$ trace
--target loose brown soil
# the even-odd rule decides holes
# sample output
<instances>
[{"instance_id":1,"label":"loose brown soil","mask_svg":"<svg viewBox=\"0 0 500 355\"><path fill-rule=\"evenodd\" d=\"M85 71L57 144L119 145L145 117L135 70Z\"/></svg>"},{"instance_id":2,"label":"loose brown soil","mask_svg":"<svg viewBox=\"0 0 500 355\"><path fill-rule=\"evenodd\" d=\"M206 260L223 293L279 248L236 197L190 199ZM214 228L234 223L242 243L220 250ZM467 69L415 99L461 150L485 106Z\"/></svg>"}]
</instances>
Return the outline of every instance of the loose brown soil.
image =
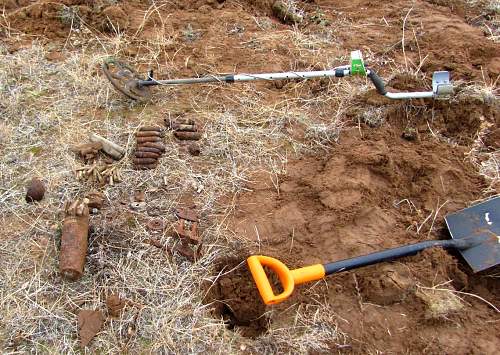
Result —
<instances>
[{"instance_id":1,"label":"loose brown soil","mask_svg":"<svg viewBox=\"0 0 500 355\"><path fill-rule=\"evenodd\" d=\"M339 330L347 335L345 348L332 345L331 351L349 351L360 353L494 354L500 347L500 323L496 311L478 297L499 306L500 302L500 283L494 273L474 275L456 253L430 249L419 255L332 276L323 281L298 287L289 301L271 308L263 305L243 261L251 252L277 257L292 268L342 259L414 242L448 237L442 217L484 197L488 184L469 161L468 154L486 122L492 126L483 136L484 150L498 149L500 111L497 100L490 101L487 96L461 94L449 101L415 100L409 103L388 101L371 90L359 94L342 115L345 125L338 142L324 153L289 159L286 174L275 176L256 173L248 187L251 191L238 197L235 211L229 222L230 230L253 246L246 255L221 261L221 275L210 289L205 301L213 307L214 317L222 317L229 327L249 337L257 337L273 327L294 322L297 305L311 303L328 305L335 313ZM371 0L301 1L300 5L309 15L320 10L332 24L326 28L309 18L299 28L314 38L328 36L328 60L286 45L279 36L292 28L272 17L271 1L213 0L172 1L155 12L149 13L150 1L121 1L111 5L106 1L1 1L0 6L5 9L0 35L10 53L22 49L29 42L11 41L6 34L9 30L36 37L44 44L60 44L49 54L48 60L57 61L64 57L63 44L85 24L94 36L109 36L121 32L138 36L120 54L131 59L143 50L146 42L161 37L165 42L159 55L139 69L143 72L153 65L158 77L188 76L239 71L263 72L293 69L309 70L322 68L355 49L363 49L370 63L395 91L429 89L429 79L434 70L450 70L461 91L464 82L494 85L500 73L500 46L486 36L483 26L490 17L465 5L456 6L453 1L377 1ZM317 80L297 88L287 84L261 83L255 85L266 92L265 102L285 100L293 90L301 91L304 100L326 93L329 85ZM208 109L220 106L233 93L223 87L213 89L204 104ZM184 112L186 99L206 89L197 87L184 87L177 90L172 100L177 102L179 112ZM334 117L337 108L324 106L317 110L319 119ZM271 45L255 35L263 29L269 34L281 32ZM166 41L171 34L183 39L183 46L171 45ZM293 136L304 134L293 121L288 128ZM367 112L378 112L378 123L368 120ZM412 141L401 137L407 130L411 131ZM238 27L227 28L228 23L244 28L239 36ZM352 79L352 85L362 85L364 81ZM155 112L163 114L165 109L157 107ZM155 95L166 94L158 88Z\"/></svg>"}]
</instances>

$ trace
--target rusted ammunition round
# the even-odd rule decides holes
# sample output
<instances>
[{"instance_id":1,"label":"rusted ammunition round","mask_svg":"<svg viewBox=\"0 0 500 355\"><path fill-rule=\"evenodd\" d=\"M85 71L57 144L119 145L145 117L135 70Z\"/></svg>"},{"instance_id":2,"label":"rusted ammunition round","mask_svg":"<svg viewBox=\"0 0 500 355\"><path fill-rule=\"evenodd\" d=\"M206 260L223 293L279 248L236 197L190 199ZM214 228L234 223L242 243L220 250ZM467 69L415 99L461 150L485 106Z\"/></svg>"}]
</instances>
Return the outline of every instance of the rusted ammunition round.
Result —
<instances>
[{"instance_id":1,"label":"rusted ammunition round","mask_svg":"<svg viewBox=\"0 0 500 355\"><path fill-rule=\"evenodd\" d=\"M163 133L162 132L154 131L141 131L136 133L136 137L163 137Z\"/></svg>"},{"instance_id":2,"label":"rusted ammunition round","mask_svg":"<svg viewBox=\"0 0 500 355\"><path fill-rule=\"evenodd\" d=\"M181 140L198 140L200 139L202 135L201 132L193 132L179 131L175 131L174 133L175 137L176 137Z\"/></svg>"},{"instance_id":3,"label":"rusted ammunition round","mask_svg":"<svg viewBox=\"0 0 500 355\"><path fill-rule=\"evenodd\" d=\"M145 152L158 153L160 156L162 153L162 151L160 149L156 148L140 146L134 151L137 152Z\"/></svg>"},{"instance_id":4,"label":"rusted ammunition round","mask_svg":"<svg viewBox=\"0 0 500 355\"><path fill-rule=\"evenodd\" d=\"M134 169L139 170L148 170L155 169L157 166L157 164L145 164L143 165L136 165L135 164Z\"/></svg>"},{"instance_id":5,"label":"rusted ammunition round","mask_svg":"<svg viewBox=\"0 0 500 355\"><path fill-rule=\"evenodd\" d=\"M159 132L162 131L162 128L157 126L145 126L138 129L141 131L155 131Z\"/></svg>"},{"instance_id":6,"label":"rusted ammunition round","mask_svg":"<svg viewBox=\"0 0 500 355\"><path fill-rule=\"evenodd\" d=\"M144 165L157 163L158 160L155 158L134 158L133 161L134 164L137 165Z\"/></svg>"},{"instance_id":7,"label":"rusted ammunition round","mask_svg":"<svg viewBox=\"0 0 500 355\"><path fill-rule=\"evenodd\" d=\"M142 142L142 143L137 144L138 148L147 147L159 149L161 152L165 152L165 148L163 144L159 143L151 142Z\"/></svg>"},{"instance_id":8,"label":"rusted ammunition round","mask_svg":"<svg viewBox=\"0 0 500 355\"><path fill-rule=\"evenodd\" d=\"M137 137L136 139L137 143L152 142L160 142L161 140L161 138L159 137Z\"/></svg>"},{"instance_id":9,"label":"rusted ammunition round","mask_svg":"<svg viewBox=\"0 0 500 355\"><path fill-rule=\"evenodd\" d=\"M160 157L160 153L145 152L137 151L135 153L135 157L138 158L153 158L157 159Z\"/></svg>"},{"instance_id":10,"label":"rusted ammunition round","mask_svg":"<svg viewBox=\"0 0 500 355\"><path fill-rule=\"evenodd\" d=\"M63 223L61 242L61 247L59 265L60 272L62 276L73 281L79 279L83 274L88 245L88 240L89 218L88 209L85 205L86 213L84 211L82 216L66 216Z\"/></svg>"},{"instance_id":11,"label":"rusted ammunition round","mask_svg":"<svg viewBox=\"0 0 500 355\"><path fill-rule=\"evenodd\" d=\"M198 129L197 125L191 124L175 124L171 127L175 130L178 131L185 131L194 132L198 131Z\"/></svg>"}]
</instances>

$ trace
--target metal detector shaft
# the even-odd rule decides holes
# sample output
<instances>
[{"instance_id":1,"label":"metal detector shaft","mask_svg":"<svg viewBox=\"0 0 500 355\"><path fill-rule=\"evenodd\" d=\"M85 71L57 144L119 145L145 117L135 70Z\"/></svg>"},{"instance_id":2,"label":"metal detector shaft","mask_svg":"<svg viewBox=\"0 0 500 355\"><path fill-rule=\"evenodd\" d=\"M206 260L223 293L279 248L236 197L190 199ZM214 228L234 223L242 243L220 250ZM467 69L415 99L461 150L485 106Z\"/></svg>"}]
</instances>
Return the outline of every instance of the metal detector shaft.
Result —
<instances>
[{"instance_id":1,"label":"metal detector shaft","mask_svg":"<svg viewBox=\"0 0 500 355\"><path fill-rule=\"evenodd\" d=\"M143 86L166 85L177 85L203 83L222 82L231 83L243 81L272 80L310 79L310 78L333 77L342 77L350 74L348 65L343 67L337 67L329 70L319 71L293 72L272 73L252 74L233 74L222 76L210 76L198 78L175 79L161 80L157 80L150 78L147 80L139 80L138 85Z\"/></svg>"}]
</instances>

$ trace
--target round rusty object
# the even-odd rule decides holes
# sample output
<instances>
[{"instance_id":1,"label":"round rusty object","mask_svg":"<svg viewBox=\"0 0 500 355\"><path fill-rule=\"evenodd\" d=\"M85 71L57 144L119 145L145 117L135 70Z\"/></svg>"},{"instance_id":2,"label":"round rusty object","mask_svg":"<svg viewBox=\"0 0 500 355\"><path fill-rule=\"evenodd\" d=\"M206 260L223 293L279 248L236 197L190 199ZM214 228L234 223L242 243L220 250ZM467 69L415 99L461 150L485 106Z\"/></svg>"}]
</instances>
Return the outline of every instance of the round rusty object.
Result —
<instances>
[{"instance_id":1,"label":"round rusty object","mask_svg":"<svg viewBox=\"0 0 500 355\"><path fill-rule=\"evenodd\" d=\"M148 136L150 137L137 137L136 139L137 143L152 142L160 142L161 140L161 138L159 137L154 137Z\"/></svg>"},{"instance_id":2,"label":"round rusty object","mask_svg":"<svg viewBox=\"0 0 500 355\"><path fill-rule=\"evenodd\" d=\"M158 160L155 158L134 158L133 161L134 164L137 165L144 165L153 164L157 163Z\"/></svg>"},{"instance_id":3,"label":"round rusty object","mask_svg":"<svg viewBox=\"0 0 500 355\"><path fill-rule=\"evenodd\" d=\"M159 143L149 142L142 142L142 143L137 144L138 148L147 147L159 149L161 152L165 152L165 148L163 144Z\"/></svg>"},{"instance_id":4,"label":"round rusty object","mask_svg":"<svg viewBox=\"0 0 500 355\"><path fill-rule=\"evenodd\" d=\"M145 152L156 153L160 155L162 154L162 151L160 149L156 148L140 146L134 151L137 152Z\"/></svg>"},{"instance_id":5,"label":"round rusty object","mask_svg":"<svg viewBox=\"0 0 500 355\"><path fill-rule=\"evenodd\" d=\"M158 131L140 131L136 133L136 137L163 137L163 133Z\"/></svg>"},{"instance_id":6,"label":"round rusty object","mask_svg":"<svg viewBox=\"0 0 500 355\"><path fill-rule=\"evenodd\" d=\"M138 85L141 78L131 67L119 61L113 59L109 59L103 64L102 68L107 78L114 87L117 90L128 97L140 101L148 101L151 97L151 92L150 87Z\"/></svg>"},{"instance_id":7,"label":"round rusty object","mask_svg":"<svg viewBox=\"0 0 500 355\"><path fill-rule=\"evenodd\" d=\"M175 137L181 140L198 140L200 139L202 135L201 132L195 132L179 131L175 131L174 133Z\"/></svg>"},{"instance_id":8,"label":"round rusty object","mask_svg":"<svg viewBox=\"0 0 500 355\"><path fill-rule=\"evenodd\" d=\"M139 128L139 131L152 131L161 132L162 130L162 128L161 127L153 126L144 126Z\"/></svg>"},{"instance_id":9,"label":"round rusty object","mask_svg":"<svg viewBox=\"0 0 500 355\"><path fill-rule=\"evenodd\" d=\"M160 157L160 153L146 152L136 151L135 153L135 157L138 158L153 158L157 159Z\"/></svg>"},{"instance_id":10,"label":"round rusty object","mask_svg":"<svg viewBox=\"0 0 500 355\"><path fill-rule=\"evenodd\" d=\"M165 226L164 222L160 219L151 219L147 224L148 229L155 231L163 231L165 227Z\"/></svg>"},{"instance_id":11,"label":"round rusty object","mask_svg":"<svg viewBox=\"0 0 500 355\"><path fill-rule=\"evenodd\" d=\"M31 181L26 194L25 198L28 203L30 202L39 201L43 199L45 191L45 187L43 183L40 179L34 177Z\"/></svg>"}]
</instances>

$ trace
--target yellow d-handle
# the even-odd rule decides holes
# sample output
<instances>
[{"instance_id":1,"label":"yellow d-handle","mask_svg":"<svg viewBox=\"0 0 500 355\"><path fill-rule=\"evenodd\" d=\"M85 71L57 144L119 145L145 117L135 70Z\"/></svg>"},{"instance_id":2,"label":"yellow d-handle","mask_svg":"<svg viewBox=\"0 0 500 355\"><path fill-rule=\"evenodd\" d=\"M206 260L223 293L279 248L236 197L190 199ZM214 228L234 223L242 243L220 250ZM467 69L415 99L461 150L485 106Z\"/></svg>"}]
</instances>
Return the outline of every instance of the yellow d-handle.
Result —
<instances>
[{"instance_id":1,"label":"yellow d-handle","mask_svg":"<svg viewBox=\"0 0 500 355\"><path fill-rule=\"evenodd\" d=\"M259 292L265 304L276 304L282 302L290 296L294 289L295 284L300 284L305 282L319 280L325 276L325 270L322 264L318 264L298 269L291 270L279 260L270 257L258 255L248 257L247 261L248 265ZM265 266L276 272L283 288L283 292L275 296L263 266Z\"/></svg>"}]
</instances>

